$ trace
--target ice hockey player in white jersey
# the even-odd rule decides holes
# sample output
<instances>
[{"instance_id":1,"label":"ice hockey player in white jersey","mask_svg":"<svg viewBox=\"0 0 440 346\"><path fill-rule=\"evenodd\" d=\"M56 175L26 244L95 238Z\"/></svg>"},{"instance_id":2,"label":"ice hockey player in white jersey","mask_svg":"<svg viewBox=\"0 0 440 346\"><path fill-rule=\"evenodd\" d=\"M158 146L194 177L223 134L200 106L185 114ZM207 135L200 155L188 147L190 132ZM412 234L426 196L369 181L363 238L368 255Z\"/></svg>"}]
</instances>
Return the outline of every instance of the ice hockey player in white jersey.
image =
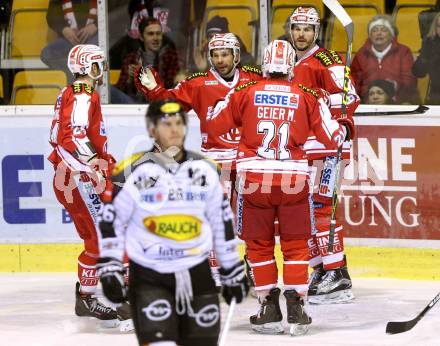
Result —
<instances>
[{"instance_id":1,"label":"ice hockey player in white jersey","mask_svg":"<svg viewBox=\"0 0 440 346\"><path fill-rule=\"evenodd\" d=\"M223 287L222 294L228 304L235 298L238 304L246 297L248 290L243 264L237 251L237 240L234 233L233 216L228 200L223 190L215 164L198 154L185 150L183 146L186 129L186 115L181 106L176 100L168 99L151 103L147 113L147 126L150 135L155 141L153 150L134 155L122 161L112 172L113 189L111 202L104 205L100 213L100 257L98 261L98 272L105 296L112 302L122 302L128 292L124 286L122 261L125 250L130 260L130 268L128 298L130 303L137 337L140 345L172 345L213 346L217 344L220 327L219 299L209 266L208 255L211 249L215 250L220 267L220 276Z\"/></svg>"}]
</instances>

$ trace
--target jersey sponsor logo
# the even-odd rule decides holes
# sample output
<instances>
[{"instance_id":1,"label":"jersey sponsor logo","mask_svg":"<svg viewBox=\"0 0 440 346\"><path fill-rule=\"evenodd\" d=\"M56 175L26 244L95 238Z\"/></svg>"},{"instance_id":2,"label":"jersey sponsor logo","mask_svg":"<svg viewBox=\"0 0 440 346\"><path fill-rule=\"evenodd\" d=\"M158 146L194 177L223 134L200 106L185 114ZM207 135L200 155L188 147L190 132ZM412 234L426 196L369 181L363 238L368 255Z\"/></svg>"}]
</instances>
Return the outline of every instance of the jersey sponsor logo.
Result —
<instances>
[{"instance_id":1,"label":"jersey sponsor logo","mask_svg":"<svg viewBox=\"0 0 440 346\"><path fill-rule=\"evenodd\" d=\"M169 215L153 216L148 217L143 220L144 225L148 231L159 236L177 241L186 241L200 236L202 228L202 221L198 218L192 215L178 214L167 214Z\"/></svg>"},{"instance_id":2,"label":"jersey sponsor logo","mask_svg":"<svg viewBox=\"0 0 440 346\"><path fill-rule=\"evenodd\" d=\"M291 87L287 85L279 85L273 84L269 84L264 86L264 90L269 91L274 91L289 92L291 91Z\"/></svg>"},{"instance_id":3,"label":"jersey sponsor logo","mask_svg":"<svg viewBox=\"0 0 440 346\"><path fill-rule=\"evenodd\" d=\"M319 98L320 96L318 92L305 86L301 84L297 85L304 91L313 95L314 97Z\"/></svg>"},{"instance_id":4,"label":"jersey sponsor logo","mask_svg":"<svg viewBox=\"0 0 440 346\"><path fill-rule=\"evenodd\" d=\"M197 312L195 316L195 320L198 325L202 327L210 327L216 324L219 319L220 315L219 308L217 305L213 304L209 304Z\"/></svg>"},{"instance_id":5,"label":"jersey sponsor logo","mask_svg":"<svg viewBox=\"0 0 440 346\"><path fill-rule=\"evenodd\" d=\"M299 95L297 94L278 92L256 91L254 97L254 105L259 106L276 106L288 108L298 108Z\"/></svg>"},{"instance_id":6,"label":"jersey sponsor logo","mask_svg":"<svg viewBox=\"0 0 440 346\"><path fill-rule=\"evenodd\" d=\"M320 196L328 197L332 197L335 181L337 158L335 157L326 157L323 169L321 176L318 192Z\"/></svg>"},{"instance_id":7,"label":"jersey sponsor logo","mask_svg":"<svg viewBox=\"0 0 440 346\"><path fill-rule=\"evenodd\" d=\"M326 52L324 51L320 51L316 53L315 56L321 63L323 65L326 67L333 65L335 63L331 56Z\"/></svg>"},{"instance_id":8,"label":"jersey sponsor logo","mask_svg":"<svg viewBox=\"0 0 440 346\"><path fill-rule=\"evenodd\" d=\"M218 85L218 81L216 80L208 80L203 83L206 83L204 84L208 86L211 85Z\"/></svg>"},{"instance_id":9,"label":"jersey sponsor logo","mask_svg":"<svg viewBox=\"0 0 440 346\"><path fill-rule=\"evenodd\" d=\"M200 201L205 201L207 196L206 192L185 191L181 188L173 189L175 188L170 188L168 192L166 193L159 191L152 193L147 194L143 194L141 198L144 202L151 203L160 203L166 201L164 200L171 201L193 201L191 202ZM143 188L148 188L146 181L144 179ZM151 184L155 183L154 178L150 178ZM195 181L193 185L197 185Z\"/></svg>"},{"instance_id":10,"label":"jersey sponsor logo","mask_svg":"<svg viewBox=\"0 0 440 346\"><path fill-rule=\"evenodd\" d=\"M234 91L239 91L243 89L252 85L257 84L257 82L255 81L250 81L250 82L240 85L234 89L236 90Z\"/></svg>"},{"instance_id":11,"label":"jersey sponsor logo","mask_svg":"<svg viewBox=\"0 0 440 346\"><path fill-rule=\"evenodd\" d=\"M339 64L343 64L343 62L341 58L336 51L332 50L328 50L328 54L329 52L331 56L335 62Z\"/></svg>"},{"instance_id":12,"label":"jersey sponsor logo","mask_svg":"<svg viewBox=\"0 0 440 346\"><path fill-rule=\"evenodd\" d=\"M159 243L148 246L142 245L143 249L145 255L150 257L155 260L166 261L170 261L185 257L192 256L196 256L202 253L201 248L197 247L186 249L182 249L165 246Z\"/></svg>"},{"instance_id":13,"label":"jersey sponsor logo","mask_svg":"<svg viewBox=\"0 0 440 346\"><path fill-rule=\"evenodd\" d=\"M200 77L204 77L208 76L208 73L206 72L198 72L194 73L186 78L186 80L189 80Z\"/></svg>"},{"instance_id":14,"label":"jersey sponsor logo","mask_svg":"<svg viewBox=\"0 0 440 346\"><path fill-rule=\"evenodd\" d=\"M75 138L82 139L86 137L87 133L85 128L80 126L74 126L72 130L72 133Z\"/></svg>"},{"instance_id":15,"label":"jersey sponsor logo","mask_svg":"<svg viewBox=\"0 0 440 346\"><path fill-rule=\"evenodd\" d=\"M220 136L219 138L223 141L227 143L234 144L238 143L240 141L241 135L239 129L236 128L231 130L225 134Z\"/></svg>"},{"instance_id":16,"label":"jersey sponsor logo","mask_svg":"<svg viewBox=\"0 0 440 346\"><path fill-rule=\"evenodd\" d=\"M102 120L100 123L100 135L102 136L106 136L106 129L105 124Z\"/></svg>"},{"instance_id":17,"label":"jersey sponsor logo","mask_svg":"<svg viewBox=\"0 0 440 346\"><path fill-rule=\"evenodd\" d=\"M148 306L142 309L142 310L147 318L148 319L152 321L163 321L170 317L172 312L172 308L171 305L168 300L164 299L157 299L149 304Z\"/></svg>"},{"instance_id":18,"label":"jersey sponsor logo","mask_svg":"<svg viewBox=\"0 0 440 346\"><path fill-rule=\"evenodd\" d=\"M257 68L258 67L248 65L244 65L243 67L242 65L242 71L247 72L252 72L257 74L262 75L262 73L261 69Z\"/></svg>"}]
</instances>

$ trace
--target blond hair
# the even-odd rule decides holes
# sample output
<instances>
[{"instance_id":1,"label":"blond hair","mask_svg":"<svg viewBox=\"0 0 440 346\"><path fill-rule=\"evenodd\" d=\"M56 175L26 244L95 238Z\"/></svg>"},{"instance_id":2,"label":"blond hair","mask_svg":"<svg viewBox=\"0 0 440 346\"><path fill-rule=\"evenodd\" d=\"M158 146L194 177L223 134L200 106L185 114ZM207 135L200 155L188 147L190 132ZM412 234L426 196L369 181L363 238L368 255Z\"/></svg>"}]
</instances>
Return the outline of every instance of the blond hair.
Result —
<instances>
[{"instance_id":1,"label":"blond hair","mask_svg":"<svg viewBox=\"0 0 440 346\"><path fill-rule=\"evenodd\" d=\"M437 21L440 16L440 12L438 12L434 17L431 24L428 32L427 37L433 39L437 35L436 32Z\"/></svg>"}]
</instances>

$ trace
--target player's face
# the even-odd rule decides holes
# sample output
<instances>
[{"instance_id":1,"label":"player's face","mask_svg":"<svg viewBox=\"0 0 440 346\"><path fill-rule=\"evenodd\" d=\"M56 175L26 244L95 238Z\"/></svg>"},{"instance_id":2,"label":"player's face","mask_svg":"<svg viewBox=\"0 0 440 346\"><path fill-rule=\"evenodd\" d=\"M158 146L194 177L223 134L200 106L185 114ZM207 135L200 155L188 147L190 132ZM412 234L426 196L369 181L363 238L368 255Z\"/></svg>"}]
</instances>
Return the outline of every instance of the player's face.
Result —
<instances>
[{"instance_id":1,"label":"player's face","mask_svg":"<svg viewBox=\"0 0 440 346\"><path fill-rule=\"evenodd\" d=\"M370 37L372 43L375 48L381 51L387 47L390 44L393 37L391 33L388 28L382 25L377 25L372 28L371 32Z\"/></svg>"},{"instance_id":2,"label":"player's face","mask_svg":"<svg viewBox=\"0 0 440 346\"><path fill-rule=\"evenodd\" d=\"M160 48L162 44L163 35L160 24L150 24L145 28L143 33L142 34L145 49L151 50L151 51L155 52L159 51Z\"/></svg>"},{"instance_id":3,"label":"player's face","mask_svg":"<svg viewBox=\"0 0 440 346\"><path fill-rule=\"evenodd\" d=\"M306 51L313 46L315 42L314 38L315 32L315 28L313 25L303 24L294 24L291 29L291 36L296 50L302 51Z\"/></svg>"},{"instance_id":4,"label":"player's face","mask_svg":"<svg viewBox=\"0 0 440 346\"><path fill-rule=\"evenodd\" d=\"M160 147L164 152L168 149L172 147L176 147L182 150L184 141L186 128L184 121L181 116L171 116L159 120L155 127L152 128L150 133Z\"/></svg>"},{"instance_id":5,"label":"player's face","mask_svg":"<svg viewBox=\"0 0 440 346\"><path fill-rule=\"evenodd\" d=\"M376 86L374 86L369 89L368 96L368 103L378 105L387 104L388 99L387 95L384 91L384 90Z\"/></svg>"},{"instance_id":6,"label":"player's face","mask_svg":"<svg viewBox=\"0 0 440 346\"><path fill-rule=\"evenodd\" d=\"M214 67L221 76L226 76L231 72L234 67L234 58L233 54L232 49L213 49L211 59L214 66Z\"/></svg>"}]
</instances>

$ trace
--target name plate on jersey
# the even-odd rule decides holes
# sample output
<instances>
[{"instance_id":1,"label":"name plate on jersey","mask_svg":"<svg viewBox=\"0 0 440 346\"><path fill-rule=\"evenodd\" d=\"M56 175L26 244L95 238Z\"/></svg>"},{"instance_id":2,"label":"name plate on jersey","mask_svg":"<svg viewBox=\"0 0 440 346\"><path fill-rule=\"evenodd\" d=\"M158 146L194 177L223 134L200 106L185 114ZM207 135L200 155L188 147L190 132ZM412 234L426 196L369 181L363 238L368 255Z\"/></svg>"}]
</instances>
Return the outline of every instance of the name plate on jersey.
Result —
<instances>
[{"instance_id":1,"label":"name plate on jersey","mask_svg":"<svg viewBox=\"0 0 440 346\"><path fill-rule=\"evenodd\" d=\"M167 214L169 215L153 216L148 217L143 220L144 225L148 231L162 237L171 239L177 241L186 241L197 237L201 234L202 226L202 221L195 216L183 214Z\"/></svg>"}]
</instances>

